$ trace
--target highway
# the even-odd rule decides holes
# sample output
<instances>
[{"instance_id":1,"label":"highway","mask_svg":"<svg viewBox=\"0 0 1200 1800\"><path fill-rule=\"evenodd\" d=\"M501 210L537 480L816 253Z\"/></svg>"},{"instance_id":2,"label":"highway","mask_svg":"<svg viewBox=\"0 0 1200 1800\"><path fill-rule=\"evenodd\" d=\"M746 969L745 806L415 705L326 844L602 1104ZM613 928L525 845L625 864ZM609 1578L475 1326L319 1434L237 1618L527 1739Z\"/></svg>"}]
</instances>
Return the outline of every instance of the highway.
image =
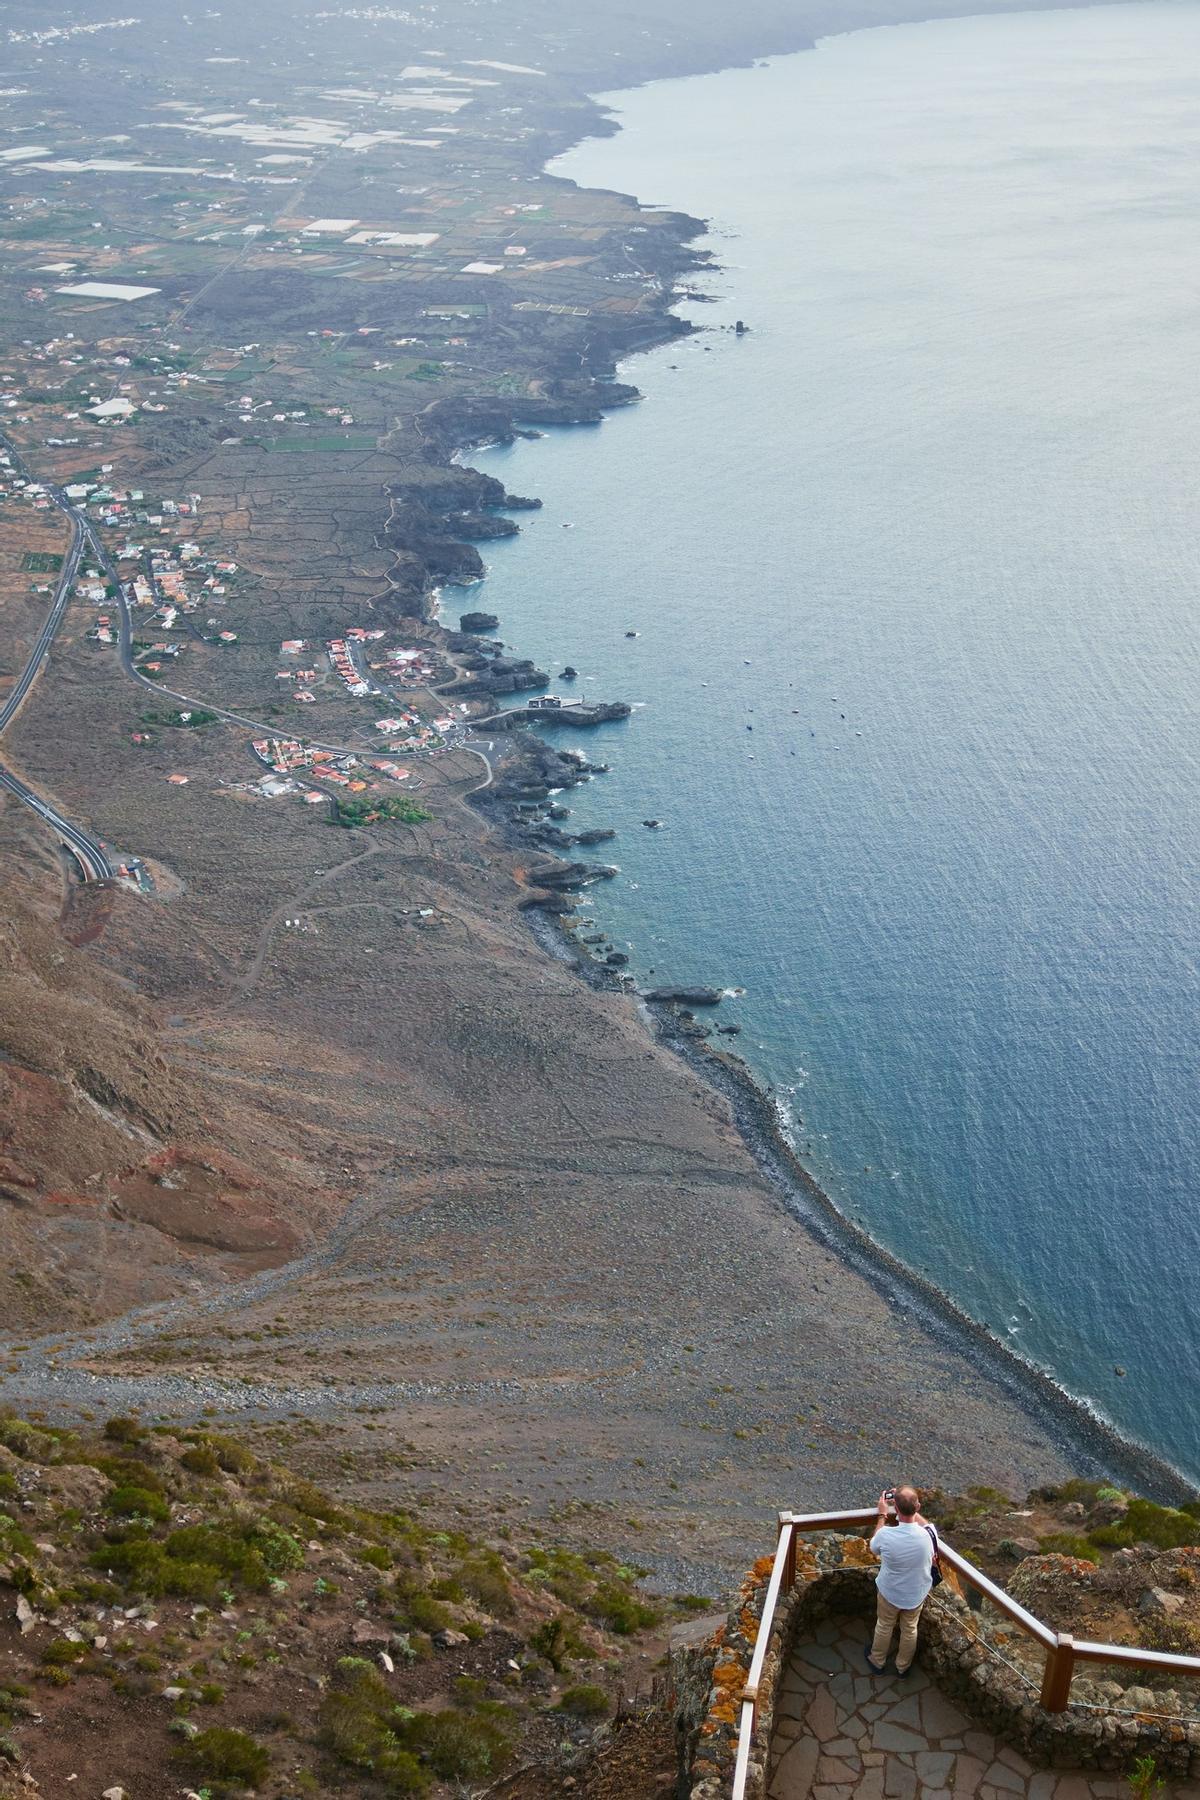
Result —
<instances>
[{"instance_id":1,"label":"highway","mask_svg":"<svg viewBox=\"0 0 1200 1800\"><path fill-rule=\"evenodd\" d=\"M18 712L35 681L61 625L86 545L92 540L90 528L58 488L45 481L44 490L71 522L71 545L60 571L56 592L45 621L22 672L0 708L0 734L4 731ZM1 763L0 785L56 831L65 846L77 860L86 881L107 881L116 871L101 845L74 825ZM28 481L37 480L10 439L0 431L0 444L21 476Z\"/></svg>"}]
</instances>

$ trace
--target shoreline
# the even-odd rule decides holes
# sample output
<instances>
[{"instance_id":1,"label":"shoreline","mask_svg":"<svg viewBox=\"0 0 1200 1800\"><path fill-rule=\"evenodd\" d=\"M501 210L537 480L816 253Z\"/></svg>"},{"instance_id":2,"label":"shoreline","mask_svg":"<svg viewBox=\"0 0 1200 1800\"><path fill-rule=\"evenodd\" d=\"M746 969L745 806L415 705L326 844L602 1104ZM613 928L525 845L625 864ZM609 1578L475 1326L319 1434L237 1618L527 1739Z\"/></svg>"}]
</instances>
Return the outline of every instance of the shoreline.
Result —
<instances>
[{"instance_id":1,"label":"shoreline","mask_svg":"<svg viewBox=\"0 0 1200 1800\"><path fill-rule=\"evenodd\" d=\"M675 1008L644 1002L650 1033L730 1103L741 1140L791 1219L855 1273L865 1278L898 1317L912 1316L935 1341L959 1354L1039 1426L1050 1416L1062 1427L1064 1450L1089 1478L1110 1477L1165 1505L1196 1497L1196 1486L1185 1473L1151 1447L1123 1433L1087 1401L1075 1395L1045 1369L1023 1357L958 1305L952 1296L915 1271L844 1214L806 1168L786 1136L769 1093L743 1059L675 1030ZM532 912L528 916L532 935L552 954L574 966L581 979L598 990L628 991L587 957L558 919Z\"/></svg>"},{"instance_id":2,"label":"shoreline","mask_svg":"<svg viewBox=\"0 0 1200 1800\"><path fill-rule=\"evenodd\" d=\"M741 1057L713 1049L705 1041L674 1029L674 1007L644 1004L648 1031L729 1102L740 1136L757 1167L791 1218L854 1272L864 1277L898 1318L913 1317L935 1341L957 1352L1033 1421L1043 1426L1048 1416L1062 1429L1064 1449L1085 1474L1110 1476L1163 1503L1196 1497L1196 1482L1152 1446L1126 1434L1087 1399L1074 1394L1050 1370L1026 1358L965 1310L953 1296L919 1273L843 1213L802 1162L784 1130L769 1091ZM542 948L571 966L590 987L607 992L636 992L630 980L594 961L576 940L571 919L533 905L526 908L526 922ZM670 310L690 296L680 288L687 272L681 269L671 293L663 293L659 327L624 354L610 379L622 380L631 358L701 329ZM488 816L503 816L513 838L527 846L530 819L507 799ZM614 136L622 126L606 101L590 97L603 110L601 127L577 141ZM673 217L695 228L680 237L681 252L711 229L711 222L675 212ZM478 440L457 446L449 459L463 465L472 452L487 446ZM554 178L553 166L564 151L549 159L543 172ZM546 844L540 853L558 861L558 853Z\"/></svg>"}]
</instances>

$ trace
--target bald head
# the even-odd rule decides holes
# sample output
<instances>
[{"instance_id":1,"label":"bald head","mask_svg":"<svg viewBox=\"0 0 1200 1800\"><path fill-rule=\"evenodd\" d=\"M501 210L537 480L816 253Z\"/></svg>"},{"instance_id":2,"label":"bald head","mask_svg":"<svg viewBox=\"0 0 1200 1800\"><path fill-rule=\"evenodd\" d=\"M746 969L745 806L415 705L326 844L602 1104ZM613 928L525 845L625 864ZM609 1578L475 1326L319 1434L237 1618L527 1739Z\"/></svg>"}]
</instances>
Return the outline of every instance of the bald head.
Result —
<instances>
[{"instance_id":1,"label":"bald head","mask_svg":"<svg viewBox=\"0 0 1200 1800\"><path fill-rule=\"evenodd\" d=\"M919 1510L920 1500L917 1491L912 1486L902 1486L897 1489L895 1495L895 1502L897 1513L901 1519L912 1519Z\"/></svg>"}]
</instances>

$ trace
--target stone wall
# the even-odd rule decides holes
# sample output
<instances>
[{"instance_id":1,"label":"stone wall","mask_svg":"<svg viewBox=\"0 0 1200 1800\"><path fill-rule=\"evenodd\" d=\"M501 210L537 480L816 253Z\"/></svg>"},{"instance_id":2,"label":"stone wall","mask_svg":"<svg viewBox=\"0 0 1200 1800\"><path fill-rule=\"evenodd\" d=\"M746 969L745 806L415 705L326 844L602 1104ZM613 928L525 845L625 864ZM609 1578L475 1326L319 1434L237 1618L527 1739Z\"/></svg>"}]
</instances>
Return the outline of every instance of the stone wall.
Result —
<instances>
[{"instance_id":1,"label":"stone wall","mask_svg":"<svg viewBox=\"0 0 1200 1800\"><path fill-rule=\"evenodd\" d=\"M1039 1766L1127 1772L1138 1757L1153 1756L1160 1774L1200 1780L1200 1717L1170 1719L1153 1712L1106 1711L1103 1707L1074 1705L1062 1714L1046 1714L1026 1680L996 1657L991 1625L969 1607L950 1576L932 1595L922 1616L920 1650L923 1666L942 1692ZM700 1646L690 1646L673 1659L677 1694L689 1693L687 1725L681 1725L680 1795L692 1800L726 1800L731 1791L741 1710L740 1697L755 1649L772 1562L761 1559L749 1574L725 1623ZM792 1642L826 1616L874 1612L876 1562L862 1537L825 1533L797 1539L797 1583L778 1605L759 1689L759 1703L746 1800L764 1800L778 1685ZM996 1633L1002 1638L1010 1627L997 1620Z\"/></svg>"}]
</instances>

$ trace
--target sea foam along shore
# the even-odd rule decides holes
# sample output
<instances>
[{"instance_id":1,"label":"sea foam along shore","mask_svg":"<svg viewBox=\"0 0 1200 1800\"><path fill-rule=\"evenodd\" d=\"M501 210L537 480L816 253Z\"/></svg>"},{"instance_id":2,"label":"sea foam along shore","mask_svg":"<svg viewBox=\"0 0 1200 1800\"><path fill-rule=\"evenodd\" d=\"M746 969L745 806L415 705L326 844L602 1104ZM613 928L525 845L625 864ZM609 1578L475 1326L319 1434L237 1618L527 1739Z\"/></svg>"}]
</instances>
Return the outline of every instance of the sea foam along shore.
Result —
<instances>
[{"instance_id":1,"label":"sea foam along shore","mask_svg":"<svg viewBox=\"0 0 1200 1800\"><path fill-rule=\"evenodd\" d=\"M674 1005L645 1005L649 1029L730 1103L738 1130L756 1164L795 1221L877 1291L897 1315L911 1318L917 1329L959 1355L1002 1391L1015 1407L1043 1428L1052 1419L1064 1454L1081 1476L1112 1479L1166 1505L1196 1498L1196 1482L1148 1446L1120 1432L1095 1406L1071 1393L1051 1373L1023 1357L959 1307L949 1295L908 1266L844 1214L804 1166L787 1137L777 1105L741 1058L680 1032ZM560 959L571 963L590 986L621 988L621 979L587 958L560 919L533 912L526 915L539 942Z\"/></svg>"},{"instance_id":2,"label":"sea foam along shore","mask_svg":"<svg viewBox=\"0 0 1200 1800\"><path fill-rule=\"evenodd\" d=\"M741 1133L755 1160L794 1217L853 1269L864 1276L901 1316L909 1316L932 1337L952 1348L997 1385L1029 1416L1043 1424L1052 1417L1060 1433L1062 1446L1084 1475L1111 1478L1164 1505L1195 1498L1196 1482L1148 1446L1122 1433L1092 1403L1073 1394L1047 1370L1027 1359L960 1308L947 1293L910 1268L844 1214L803 1166L785 1133L778 1108L741 1059L670 1033L671 1046L730 1101Z\"/></svg>"}]
</instances>

